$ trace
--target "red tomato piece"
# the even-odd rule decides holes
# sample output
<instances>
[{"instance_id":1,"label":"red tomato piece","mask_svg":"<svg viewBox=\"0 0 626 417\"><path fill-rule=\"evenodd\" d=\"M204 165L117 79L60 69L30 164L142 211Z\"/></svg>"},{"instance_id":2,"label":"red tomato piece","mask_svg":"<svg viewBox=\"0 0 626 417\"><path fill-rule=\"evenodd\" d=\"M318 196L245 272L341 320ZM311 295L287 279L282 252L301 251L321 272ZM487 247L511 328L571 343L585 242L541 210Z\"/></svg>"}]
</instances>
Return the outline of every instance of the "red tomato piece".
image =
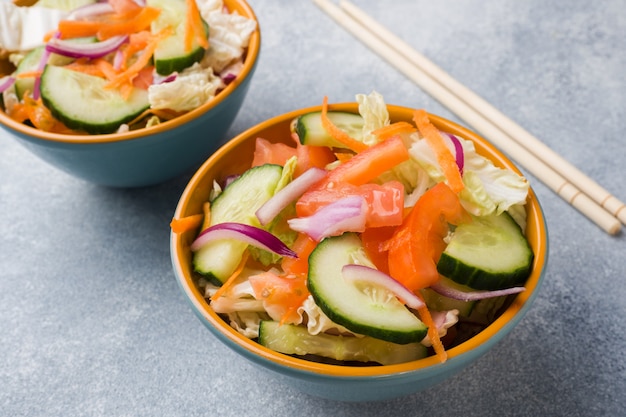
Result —
<instances>
[{"instance_id":1,"label":"red tomato piece","mask_svg":"<svg viewBox=\"0 0 626 417\"><path fill-rule=\"evenodd\" d=\"M372 183L364 184L359 186L337 181L333 187L311 190L303 195L296 204L296 212L299 217L310 216L323 207L342 198L352 196L361 196L367 201L368 211L366 217L366 227L399 226L403 221L404 187L400 182L390 181L381 185Z\"/></svg>"}]
</instances>

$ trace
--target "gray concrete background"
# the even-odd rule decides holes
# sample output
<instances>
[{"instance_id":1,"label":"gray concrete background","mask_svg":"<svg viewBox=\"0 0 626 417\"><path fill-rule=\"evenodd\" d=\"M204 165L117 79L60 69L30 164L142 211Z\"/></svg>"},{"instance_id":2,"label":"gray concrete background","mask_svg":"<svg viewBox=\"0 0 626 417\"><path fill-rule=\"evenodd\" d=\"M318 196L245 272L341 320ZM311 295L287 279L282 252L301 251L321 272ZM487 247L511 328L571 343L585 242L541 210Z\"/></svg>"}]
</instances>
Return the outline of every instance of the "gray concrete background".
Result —
<instances>
[{"instance_id":1,"label":"gray concrete background","mask_svg":"<svg viewBox=\"0 0 626 417\"><path fill-rule=\"evenodd\" d=\"M610 416L626 415L626 259L626 237L607 235L536 180L528 176L544 208L550 231L550 260L542 293L522 323L487 355L446 383L412 396L382 403L346 404L314 398L267 379L265 374L224 348L194 316L178 288L170 265L168 224L189 175L158 186L132 190L106 189L77 180L45 164L9 138L0 137L0 416L326 416ZM354 0L363 9L610 190L626 201L624 120L626 115L626 3L622 0L583 1L499 0L398 0L391 2ZM379 90L388 103L422 108L456 121L460 120L338 26L308 1L250 0L261 22L263 45L256 79L229 135L233 135L269 117L319 103L326 94L331 102L353 101L355 94Z\"/></svg>"}]
</instances>

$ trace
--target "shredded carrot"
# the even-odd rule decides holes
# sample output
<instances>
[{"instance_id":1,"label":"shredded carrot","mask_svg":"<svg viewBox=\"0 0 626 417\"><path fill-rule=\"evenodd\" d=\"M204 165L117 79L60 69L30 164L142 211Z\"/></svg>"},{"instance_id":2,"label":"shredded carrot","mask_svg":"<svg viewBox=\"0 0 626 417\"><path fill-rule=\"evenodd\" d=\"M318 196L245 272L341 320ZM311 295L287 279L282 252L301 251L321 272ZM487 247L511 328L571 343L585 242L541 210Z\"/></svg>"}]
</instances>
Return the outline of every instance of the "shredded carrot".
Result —
<instances>
[{"instance_id":1,"label":"shredded carrot","mask_svg":"<svg viewBox=\"0 0 626 417\"><path fill-rule=\"evenodd\" d=\"M160 13L159 9L151 7L144 7L131 12L127 12L120 15L107 15L99 20L64 20L59 22L58 29L61 39L92 36L97 36L100 41L118 35L127 35L148 29L153 21L157 18Z\"/></svg>"},{"instance_id":2,"label":"shredded carrot","mask_svg":"<svg viewBox=\"0 0 626 417\"><path fill-rule=\"evenodd\" d=\"M206 50L209 46L208 41L201 16L195 0L186 0L187 9L184 42L185 51L188 52L191 50L194 38L198 44Z\"/></svg>"},{"instance_id":3,"label":"shredded carrot","mask_svg":"<svg viewBox=\"0 0 626 417\"><path fill-rule=\"evenodd\" d=\"M29 120L37 129L48 132L67 133L71 131L65 125L54 117L49 110L43 103L41 98L35 100L29 95L30 91L25 91L22 102L15 104L8 112L9 117L21 123Z\"/></svg>"},{"instance_id":4,"label":"shredded carrot","mask_svg":"<svg viewBox=\"0 0 626 417\"><path fill-rule=\"evenodd\" d=\"M97 33L98 38L101 40L107 39L113 36L130 34L145 30L150 28L150 24L160 15L160 9L149 7L143 7L140 11L134 18L117 23L110 23L101 27Z\"/></svg>"},{"instance_id":5,"label":"shredded carrot","mask_svg":"<svg viewBox=\"0 0 626 417\"><path fill-rule=\"evenodd\" d=\"M428 143L435 153L440 166L449 185L452 190L457 193L461 191L464 187L463 181L454 156L444 141L439 130L429 121L427 113L421 109L413 112L413 119L420 133L424 136Z\"/></svg>"},{"instance_id":6,"label":"shredded carrot","mask_svg":"<svg viewBox=\"0 0 626 417\"><path fill-rule=\"evenodd\" d=\"M377 135L380 140L384 140L390 137L401 134L414 132L416 130L414 126L407 122L402 121L396 122L375 130L370 133Z\"/></svg>"},{"instance_id":7,"label":"shredded carrot","mask_svg":"<svg viewBox=\"0 0 626 417\"><path fill-rule=\"evenodd\" d=\"M193 230L197 228L201 225L204 218L204 214L195 214L176 219L176 218L172 219L170 226L173 232L178 234Z\"/></svg>"},{"instance_id":8,"label":"shredded carrot","mask_svg":"<svg viewBox=\"0 0 626 417\"><path fill-rule=\"evenodd\" d=\"M350 160L353 156L353 154L348 152L335 152L335 157L342 163L344 163Z\"/></svg>"},{"instance_id":9,"label":"shredded carrot","mask_svg":"<svg viewBox=\"0 0 626 417\"><path fill-rule=\"evenodd\" d=\"M104 88L118 88L125 84L132 84L133 80L139 73L150 61L154 52L156 49L160 41L171 33L171 28L166 28L157 34L153 35L143 51L132 65L128 67L125 71L119 74L108 83Z\"/></svg>"},{"instance_id":10,"label":"shredded carrot","mask_svg":"<svg viewBox=\"0 0 626 417\"><path fill-rule=\"evenodd\" d=\"M237 267L231 275L216 292L211 298L211 300L215 300L222 296L234 283L239 275L240 275L247 262L250 253L246 250L243 255L241 261Z\"/></svg>"},{"instance_id":11,"label":"shredded carrot","mask_svg":"<svg viewBox=\"0 0 626 417\"><path fill-rule=\"evenodd\" d=\"M105 78L106 74L102 70L100 67L92 63L87 63L80 61L82 60L77 60L65 66L66 69L68 69L79 72L89 75Z\"/></svg>"},{"instance_id":12,"label":"shredded carrot","mask_svg":"<svg viewBox=\"0 0 626 417\"><path fill-rule=\"evenodd\" d=\"M367 145L351 137L345 132L336 126L328 117L328 98L325 96L323 100L321 116L322 127L326 130L331 137L349 148L356 152L360 152L368 148Z\"/></svg>"},{"instance_id":13,"label":"shredded carrot","mask_svg":"<svg viewBox=\"0 0 626 417\"><path fill-rule=\"evenodd\" d=\"M441 363L446 362L447 358L447 353L442 343L435 323L425 303L423 306L418 309L418 311L420 318L428 328L428 335L429 337L436 355L439 359ZM421 295L417 294L423 300Z\"/></svg>"},{"instance_id":14,"label":"shredded carrot","mask_svg":"<svg viewBox=\"0 0 626 417\"><path fill-rule=\"evenodd\" d=\"M58 30L54 29L44 34L43 39L42 39L44 43L46 43L54 37L57 31Z\"/></svg>"},{"instance_id":15,"label":"shredded carrot","mask_svg":"<svg viewBox=\"0 0 626 417\"><path fill-rule=\"evenodd\" d=\"M211 216L211 203L208 201L203 204L202 208L204 216L204 219L202 227L203 230L209 227L210 226Z\"/></svg>"},{"instance_id":16,"label":"shredded carrot","mask_svg":"<svg viewBox=\"0 0 626 417\"><path fill-rule=\"evenodd\" d=\"M23 72L16 75L15 78L20 79L29 78L33 78L40 77L43 72L44 71L38 70L33 71Z\"/></svg>"}]
</instances>

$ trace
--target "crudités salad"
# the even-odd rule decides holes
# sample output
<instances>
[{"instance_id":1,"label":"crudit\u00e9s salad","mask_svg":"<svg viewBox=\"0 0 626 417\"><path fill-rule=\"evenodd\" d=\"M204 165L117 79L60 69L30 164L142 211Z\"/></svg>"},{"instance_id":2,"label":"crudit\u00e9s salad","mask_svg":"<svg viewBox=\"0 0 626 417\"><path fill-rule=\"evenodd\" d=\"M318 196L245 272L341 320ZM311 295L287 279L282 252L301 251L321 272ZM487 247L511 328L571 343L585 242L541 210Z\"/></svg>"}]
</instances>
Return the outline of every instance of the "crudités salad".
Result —
<instances>
[{"instance_id":1,"label":"crudit\u00e9s salad","mask_svg":"<svg viewBox=\"0 0 626 417\"><path fill-rule=\"evenodd\" d=\"M1 110L13 119L46 131L69 134L104 134L145 128L167 121L192 110L211 100L237 77L243 66L249 41L256 28L256 21L229 11L220 0L42 0L30 7L19 7L3 0L0 4L0 57L6 61L2 68L12 68L11 72L0 74ZM32 24L39 21L37 30L33 30Z\"/></svg>"},{"instance_id":2,"label":"crudit\u00e9s salad","mask_svg":"<svg viewBox=\"0 0 626 417\"><path fill-rule=\"evenodd\" d=\"M424 110L414 110L412 122L392 122L382 95L375 92L357 95L359 114L329 110L326 97L321 111L300 115L291 124L292 145L271 142L271 138L257 138L251 167L239 175L215 179L211 195L202 213L171 220L173 233L198 233L190 248L197 281L212 309L219 314L236 330L270 349L316 361L344 364L391 365L434 355L444 362L447 358L446 349L468 339L494 320L515 294L523 291L535 256L524 234L526 219L525 205L530 186L525 178L510 170L499 168L477 152L472 141L438 130Z\"/></svg>"}]
</instances>

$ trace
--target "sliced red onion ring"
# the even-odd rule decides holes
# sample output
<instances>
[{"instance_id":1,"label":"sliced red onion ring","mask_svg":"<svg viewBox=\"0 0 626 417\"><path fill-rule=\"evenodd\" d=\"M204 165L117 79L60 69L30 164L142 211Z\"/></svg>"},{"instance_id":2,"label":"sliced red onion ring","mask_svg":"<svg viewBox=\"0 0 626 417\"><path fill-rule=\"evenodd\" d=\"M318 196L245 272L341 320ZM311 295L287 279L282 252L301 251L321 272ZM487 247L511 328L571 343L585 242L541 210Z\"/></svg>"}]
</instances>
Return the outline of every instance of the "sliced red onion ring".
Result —
<instances>
[{"instance_id":1,"label":"sliced red onion ring","mask_svg":"<svg viewBox=\"0 0 626 417\"><path fill-rule=\"evenodd\" d=\"M46 50L53 53L74 58L86 57L89 58L98 58L109 54L116 51L121 45L128 41L129 37L126 35L118 35L101 42L91 43L77 43L54 38L50 40L46 46Z\"/></svg>"},{"instance_id":2,"label":"sliced red onion ring","mask_svg":"<svg viewBox=\"0 0 626 417\"><path fill-rule=\"evenodd\" d=\"M237 78L237 75L232 73L229 73L221 77L225 85L228 85Z\"/></svg>"},{"instance_id":3,"label":"sliced red onion ring","mask_svg":"<svg viewBox=\"0 0 626 417\"><path fill-rule=\"evenodd\" d=\"M323 178L328 172L323 169L314 167L309 169L296 178L280 190L259 208L256 212L256 216L262 225L266 225L274 219L282 210L299 197L314 184Z\"/></svg>"},{"instance_id":4,"label":"sliced red onion ring","mask_svg":"<svg viewBox=\"0 0 626 417\"><path fill-rule=\"evenodd\" d=\"M487 291L477 291L465 292L441 283L440 281L430 286L431 289L443 296L454 299L464 301L473 301L507 295L516 294L525 291L525 287L513 287L501 290Z\"/></svg>"},{"instance_id":5,"label":"sliced red onion ring","mask_svg":"<svg viewBox=\"0 0 626 417\"><path fill-rule=\"evenodd\" d=\"M355 232L361 232L365 229L366 213L366 200L360 196L350 196L338 200L323 207L312 215L307 217L295 218L287 221L292 230L305 233L315 241L319 241L325 237L338 235L348 231Z\"/></svg>"},{"instance_id":6,"label":"sliced red onion ring","mask_svg":"<svg viewBox=\"0 0 626 417\"><path fill-rule=\"evenodd\" d=\"M415 309L423 307L424 303L420 298L401 283L392 277L381 271L367 266L354 264L350 264L342 266L342 275L345 280L351 282L362 282L382 287L394 294L398 298L409 307Z\"/></svg>"},{"instance_id":7,"label":"sliced red onion ring","mask_svg":"<svg viewBox=\"0 0 626 417\"><path fill-rule=\"evenodd\" d=\"M8 89L14 84L16 80L15 77L9 76L4 79L5 80L0 82L0 94L7 90Z\"/></svg>"},{"instance_id":8,"label":"sliced red onion ring","mask_svg":"<svg viewBox=\"0 0 626 417\"><path fill-rule=\"evenodd\" d=\"M464 153L462 145L459 139L454 135L449 133L445 133L450 139L454 146L456 163L459 169L460 174L463 175L464 165Z\"/></svg>"},{"instance_id":9,"label":"sliced red onion ring","mask_svg":"<svg viewBox=\"0 0 626 417\"><path fill-rule=\"evenodd\" d=\"M201 232L194 242L190 246L191 251L197 251L210 242L221 239L234 239L277 254L286 257L297 258L297 254L287 247L280 239L268 232L260 228L245 224L232 222L225 222L210 227Z\"/></svg>"}]
</instances>

